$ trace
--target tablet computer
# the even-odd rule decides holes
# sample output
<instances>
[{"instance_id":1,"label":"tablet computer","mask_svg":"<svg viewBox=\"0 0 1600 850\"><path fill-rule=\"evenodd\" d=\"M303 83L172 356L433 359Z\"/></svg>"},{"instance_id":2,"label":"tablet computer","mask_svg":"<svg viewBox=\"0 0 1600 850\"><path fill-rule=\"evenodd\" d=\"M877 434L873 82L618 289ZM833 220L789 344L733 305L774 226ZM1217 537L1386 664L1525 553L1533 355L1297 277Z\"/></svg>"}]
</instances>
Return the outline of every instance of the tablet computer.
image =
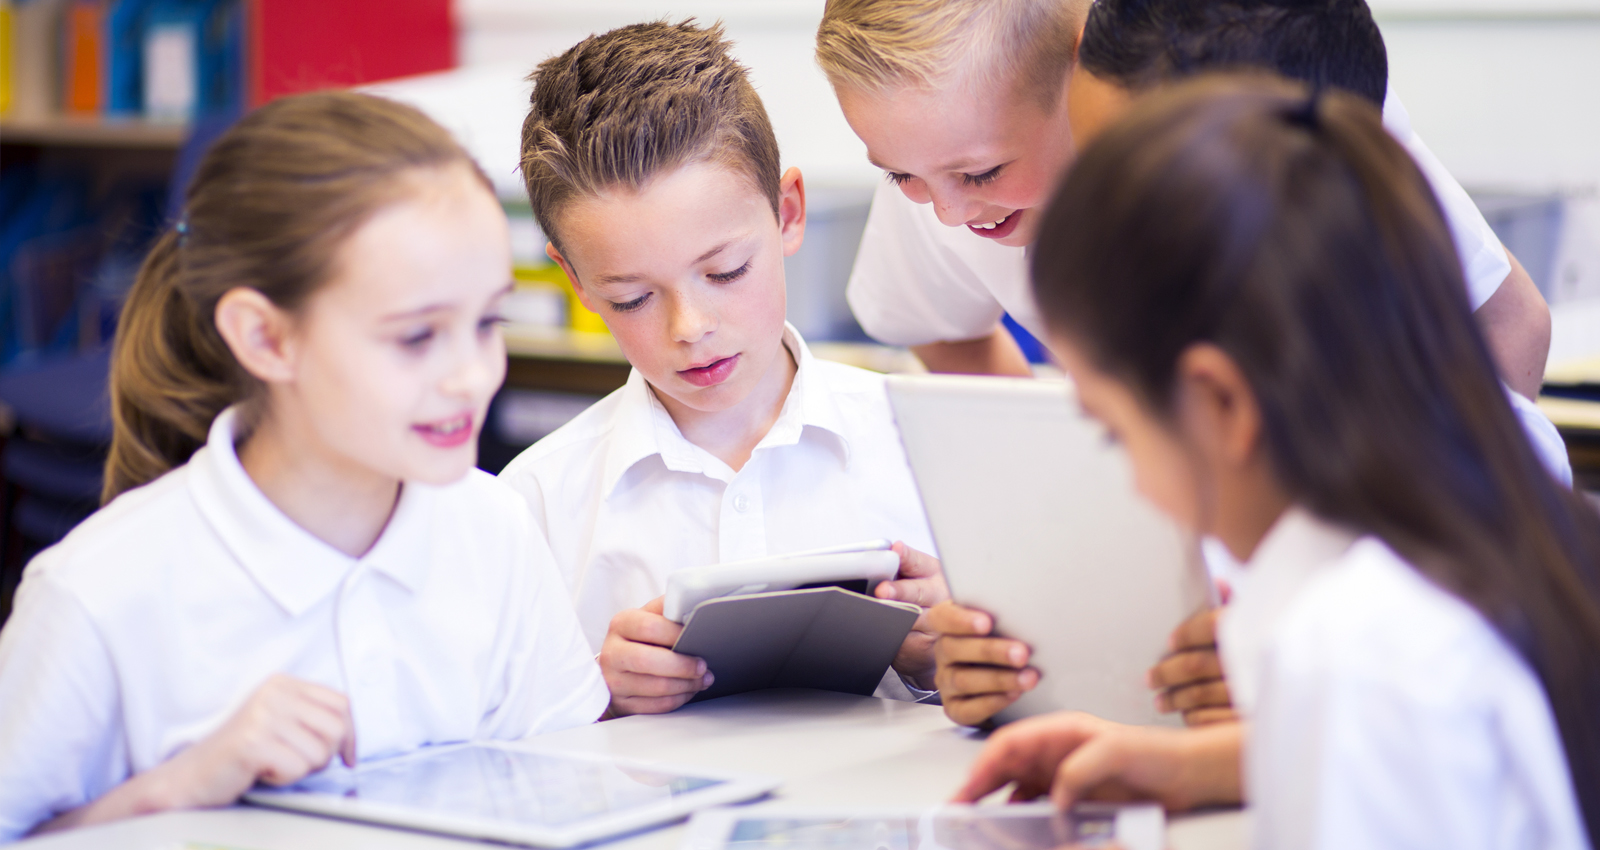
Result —
<instances>
[{"instance_id":1,"label":"tablet computer","mask_svg":"<svg viewBox=\"0 0 1600 850\"><path fill-rule=\"evenodd\" d=\"M1208 603L1210 584L1193 541L1135 491L1131 467L1123 451L1106 440L1104 428L1081 411L1066 381L962 376L893 376L888 379L888 393L954 601L990 612L1000 634L1021 640L1032 647L1032 665L1041 671L1040 685L995 717L998 723L1058 709L1075 709L1123 723L1180 723L1180 717L1158 713L1144 675L1165 654L1172 629Z\"/></svg>"},{"instance_id":2,"label":"tablet computer","mask_svg":"<svg viewBox=\"0 0 1600 850\"><path fill-rule=\"evenodd\" d=\"M873 540L859 543L780 556L681 569L669 575L664 601L664 617L674 622L683 623L699 604L712 598L837 585L869 596L879 582L893 579L899 568L899 557L890 550L892 543L887 540Z\"/></svg>"},{"instance_id":3,"label":"tablet computer","mask_svg":"<svg viewBox=\"0 0 1600 850\"><path fill-rule=\"evenodd\" d=\"M1116 845L1124 850L1161 850L1164 846L1165 819L1160 805L1081 803L1064 814L1047 803L999 806L944 805L919 809L802 808L778 805L703 811L693 816L683 850L1055 850L1068 846Z\"/></svg>"},{"instance_id":4,"label":"tablet computer","mask_svg":"<svg viewBox=\"0 0 1600 850\"><path fill-rule=\"evenodd\" d=\"M283 790L259 787L243 795L246 802L262 806L458 836L546 848L566 848L681 819L698 809L762 797L780 784L769 777L669 766L588 754L541 751L521 743L484 742L426 748L412 754L364 763L354 769L331 768Z\"/></svg>"}]
</instances>

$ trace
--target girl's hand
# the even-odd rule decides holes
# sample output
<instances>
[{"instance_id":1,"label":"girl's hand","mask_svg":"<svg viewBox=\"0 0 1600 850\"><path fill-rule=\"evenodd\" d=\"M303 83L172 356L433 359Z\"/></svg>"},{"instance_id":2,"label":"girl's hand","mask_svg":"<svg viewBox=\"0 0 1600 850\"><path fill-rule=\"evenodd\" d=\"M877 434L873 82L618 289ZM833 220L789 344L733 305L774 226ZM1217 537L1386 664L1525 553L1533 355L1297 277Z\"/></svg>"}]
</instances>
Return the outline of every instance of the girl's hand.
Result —
<instances>
[{"instance_id":1,"label":"girl's hand","mask_svg":"<svg viewBox=\"0 0 1600 850\"><path fill-rule=\"evenodd\" d=\"M946 602L925 613L926 627L939 634L933 654L937 665L935 679L947 717L958 723L971 726L981 724L1038 685L1040 673L1027 665L1031 653L1027 645L1019 641L989 636L993 629L993 619L984 612Z\"/></svg>"},{"instance_id":2,"label":"girl's hand","mask_svg":"<svg viewBox=\"0 0 1600 850\"><path fill-rule=\"evenodd\" d=\"M1199 612L1178 626L1169 638L1169 654L1151 668L1147 676L1148 685L1157 691L1157 707L1162 712L1182 711L1186 725L1198 726L1219 722L1230 722L1238 719L1220 660L1216 639L1217 621L1222 609L1216 608ZM1231 594L1227 583L1218 582L1221 601L1225 606Z\"/></svg>"},{"instance_id":3,"label":"girl's hand","mask_svg":"<svg viewBox=\"0 0 1600 850\"><path fill-rule=\"evenodd\" d=\"M1174 812L1205 805L1237 804L1242 801L1240 787L1241 726L1237 723L1216 724L1200 729L1174 729L1120 725L1085 714L1063 712L1020 721L997 731L974 764L966 784L956 793L955 802L973 802L1014 781L1013 801L1030 800L1049 793L1053 802L1063 810L1079 800L1154 800Z\"/></svg>"},{"instance_id":4,"label":"girl's hand","mask_svg":"<svg viewBox=\"0 0 1600 850\"><path fill-rule=\"evenodd\" d=\"M327 766L336 753L349 768L356 765L356 738L348 700L342 693L279 673L269 678L221 728L168 761L181 798L177 809L229 805L259 780L272 785L289 785Z\"/></svg>"},{"instance_id":5,"label":"girl's hand","mask_svg":"<svg viewBox=\"0 0 1600 850\"><path fill-rule=\"evenodd\" d=\"M613 618L598 659L606 683L612 695L611 703L603 719L635 714L670 713L715 681L702 658L674 653L671 649L684 627L663 617L664 597L658 597L639 609L624 610Z\"/></svg>"},{"instance_id":6,"label":"girl's hand","mask_svg":"<svg viewBox=\"0 0 1600 850\"><path fill-rule=\"evenodd\" d=\"M63 830L168 810L231 805L258 780L276 785L288 785L327 765L336 752L348 767L356 763L355 734L347 697L327 688L280 674L267 679L221 728L159 765L130 778L97 799L35 827L34 834Z\"/></svg>"}]
</instances>

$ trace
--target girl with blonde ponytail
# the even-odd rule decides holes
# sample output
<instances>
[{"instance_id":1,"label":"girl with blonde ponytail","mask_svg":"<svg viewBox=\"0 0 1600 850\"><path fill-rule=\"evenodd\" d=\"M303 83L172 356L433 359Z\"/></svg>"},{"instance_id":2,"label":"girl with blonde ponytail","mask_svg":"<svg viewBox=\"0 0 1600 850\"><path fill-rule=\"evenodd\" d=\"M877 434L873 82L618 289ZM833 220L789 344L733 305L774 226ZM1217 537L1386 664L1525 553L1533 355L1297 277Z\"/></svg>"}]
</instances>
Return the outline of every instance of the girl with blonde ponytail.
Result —
<instances>
[{"instance_id":1,"label":"girl with blonde ponytail","mask_svg":"<svg viewBox=\"0 0 1600 850\"><path fill-rule=\"evenodd\" d=\"M507 224L482 174L446 132L413 109L368 95L322 93L282 99L257 110L218 140L195 174L180 222L151 250L124 311L112 360L114 435L102 510L30 564L0 642L0 840L171 808L225 805L255 783L289 784L329 764L474 738L516 738L596 720L609 700L551 557L516 495L474 468L477 432L506 366L497 313L511 283Z\"/></svg>"}]
</instances>

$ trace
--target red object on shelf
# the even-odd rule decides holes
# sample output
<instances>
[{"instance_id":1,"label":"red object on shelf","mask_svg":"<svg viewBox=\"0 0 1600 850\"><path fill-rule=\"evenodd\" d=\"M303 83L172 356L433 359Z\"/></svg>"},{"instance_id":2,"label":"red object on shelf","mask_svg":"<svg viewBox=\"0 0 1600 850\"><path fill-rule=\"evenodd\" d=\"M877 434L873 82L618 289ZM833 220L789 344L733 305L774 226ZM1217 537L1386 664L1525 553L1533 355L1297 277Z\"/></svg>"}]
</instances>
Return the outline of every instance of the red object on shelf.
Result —
<instances>
[{"instance_id":1,"label":"red object on shelf","mask_svg":"<svg viewBox=\"0 0 1600 850\"><path fill-rule=\"evenodd\" d=\"M254 106L286 94L352 85L452 68L456 63L455 33L450 0L250 0L249 101Z\"/></svg>"}]
</instances>

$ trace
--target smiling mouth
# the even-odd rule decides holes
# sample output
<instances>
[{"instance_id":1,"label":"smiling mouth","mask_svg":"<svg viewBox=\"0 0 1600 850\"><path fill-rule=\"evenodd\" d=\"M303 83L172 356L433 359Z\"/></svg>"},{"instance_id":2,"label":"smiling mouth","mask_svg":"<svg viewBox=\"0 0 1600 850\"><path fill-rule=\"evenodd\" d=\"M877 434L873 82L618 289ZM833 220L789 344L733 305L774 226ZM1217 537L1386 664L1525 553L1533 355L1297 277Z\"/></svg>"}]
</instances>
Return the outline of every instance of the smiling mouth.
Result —
<instances>
[{"instance_id":1,"label":"smiling mouth","mask_svg":"<svg viewBox=\"0 0 1600 850\"><path fill-rule=\"evenodd\" d=\"M1002 239L1011 235L1017 228L1019 219L1023 215L1023 210L1017 210L993 222L966 225L971 232L981 237L989 239Z\"/></svg>"},{"instance_id":2,"label":"smiling mouth","mask_svg":"<svg viewBox=\"0 0 1600 850\"><path fill-rule=\"evenodd\" d=\"M473 415L463 414L454 418L433 423L413 425L413 429L427 442L435 446L448 448L462 445L472 437Z\"/></svg>"},{"instance_id":3,"label":"smiling mouth","mask_svg":"<svg viewBox=\"0 0 1600 850\"><path fill-rule=\"evenodd\" d=\"M970 224L969 227L980 230L991 231L1001 226L1009 221L1013 213L999 220L985 224Z\"/></svg>"}]
</instances>

